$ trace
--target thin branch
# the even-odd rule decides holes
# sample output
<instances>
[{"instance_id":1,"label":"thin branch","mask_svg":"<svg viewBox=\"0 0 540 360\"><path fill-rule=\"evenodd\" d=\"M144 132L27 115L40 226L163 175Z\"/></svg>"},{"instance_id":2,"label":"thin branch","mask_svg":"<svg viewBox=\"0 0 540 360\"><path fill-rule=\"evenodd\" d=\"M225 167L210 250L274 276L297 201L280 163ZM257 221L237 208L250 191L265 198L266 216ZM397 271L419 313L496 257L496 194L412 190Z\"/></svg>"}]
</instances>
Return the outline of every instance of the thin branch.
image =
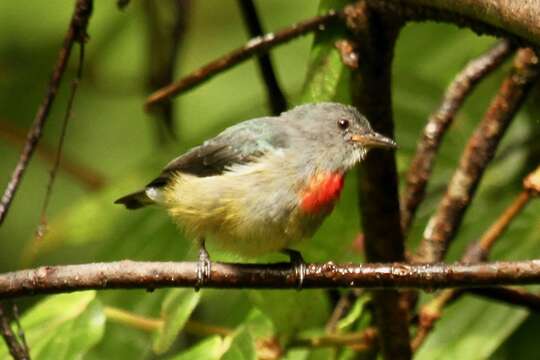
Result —
<instances>
[{"instance_id":1,"label":"thin branch","mask_svg":"<svg viewBox=\"0 0 540 360\"><path fill-rule=\"evenodd\" d=\"M29 360L30 358L29 351L23 336L17 337L11 328L10 319L11 318L7 312L5 303L0 302L0 332L13 359L18 360ZM19 316L15 312L15 308L13 311L13 316Z\"/></svg>"},{"instance_id":2,"label":"thin branch","mask_svg":"<svg viewBox=\"0 0 540 360\"><path fill-rule=\"evenodd\" d=\"M106 306L104 309L104 313L107 318L112 321L145 331L150 332L156 331L160 329L164 326L164 320L157 318L151 318L133 313L116 307ZM232 334L235 330L228 328L206 324L193 320L188 320L184 326L184 330L189 333L202 336L212 335L216 335L226 336Z\"/></svg>"},{"instance_id":3,"label":"thin branch","mask_svg":"<svg viewBox=\"0 0 540 360\"><path fill-rule=\"evenodd\" d=\"M75 180L90 190L99 190L105 185L106 181L105 176L96 170L80 164L80 162L74 159L68 158L64 155L60 164L60 169ZM24 145L25 139L24 133L19 129L14 126L11 126L8 121L0 121L0 138L4 139L17 146ZM56 158L56 149L42 141L37 147L36 154L38 156L43 160L54 165Z\"/></svg>"},{"instance_id":4,"label":"thin branch","mask_svg":"<svg viewBox=\"0 0 540 360\"><path fill-rule=\"evenodd\" d=\"M174 78L180 48L183 44L184 36L186 32L189 13L191 9L191 0L175 0L161 1L147 0L143 2L146 18L148 38L147 43L148 49L146 57L147 65L147 87L149 91L154 91L171 83ZM165 144L164 140L176 139L177 137L174 121L175 109L172 102L160 103L153 113L160 122L156 122L159 144Z\"/></svg>"},{"instance_id":5,"label":"thin branch","mask_svg":"<svg viewBox=\"0 0 540 360\"><path fill-rule=\"evenodd\" d=\"M416 21L441 21L453 23L462 27L467 27L480 34L488 34L518 40L522 45L533 44L540 45L540 7L538 1L466 0L367 0L369 5L382 11L392 11L404 19Z\"/></svg>"},{"instance_id":6,"label":"thin branch","mask_svg":"<svg viewBox=\"0 0 540 360\"><path fill-rule=\"evenodd\" d=\"M270 33L250 40L243 46L209 63L176 82L164 87L150 95L147 99L145 105L147 111L157 104L168 100L172 97L191 89L210 79L217 74L226 70L248 59L253 56L266 52L273 47L297 37L319 29L329 24L339 18L342 13L331 10L329 13L306 20L293 25L274 33Z\"/></svg>"},{"instance_id":7,"label":"thin branch","mask_svg":"<svg viewBox=\"0 0 540 360\"><path fill-rule=\"evenodd\" d=\"M406 177L406 187L403 194L401 204L401 216L403 232L407 233L413 221L417 208L424 198L426 186L432 172L438 150L445 134L468 95L473 91L478 83L498 67L511 53L514 48L508 40L502 40L485 53L469 62L455 78L446 91L439 108L430 115L416 150Z\"/></svg>"},{"instance_id":8,"label":"thin branch","mask_svg":"<svg viewBox=\"0 0 540 360\"><path fill-rule=\"evenodd\" d=\"M523 289L506 287L496 287L492 288L473 288L464 290L464 292L473 294L477 296L484 297L490 300L496 300L504 303L527 308L529 311L540 312L540 296L536 294L533 294Z\"/></svg>"},{"instance_id":9,"label":"thin branch","mask_svg":"<svg viewBox=\"0 0 540 360\"><path fill-rule=\"evenodd\" d=\"M61 160L63 147L67 130L68 123L72 116L72 110L78 86L82 78L84 59L84 41L79 42L79 43L79 61L76 75L72 82L69 96L65 112L55 158L53 166L50 172L49 180L47 186L45 195L40 214L40 222L37 233L37 237L40 238L46 233L47 221L46 216L51 197L54 184Z\"/></svg>"},{"instance_id":10,"label":"thin branch","mask_svg":"<svg viewBox=\"0 0 540 360\"><path fill-rule=\"evenodd\" d=\"M286 110L287 106L287 101L279 85L272 63L269 52L260 54L257 58L259 69L265 83L266 87L268 102L270 106L272 114L277 115ZM250 36L254 38L262 36L264 32L257 13L253 0L238 0L239 5L242 12L244 21L249 31Z\"/></svg>"},{"instance_id":11,"label":"thin branch","mask_svg":"<svg viewBox=\"0 0 540 360\"><path fill-rule=\"evenodd\" d=\"M358 68L352 73L351 86L352 103L370 120L374 130L392 138L394 131L391 91L391 69L395 42L403 24L401 20L372 10L362 2L349 6L345 9L348 26L354 34L352 47L358 60ZM401 229L398 190L398 179L395 155L393 151L375 151L369 153L359 170L358 192L366 259L371 262L404 261L404 239ZM400 295L396 290L373 291L373 301L379 336L380 349L385 359L411 359L407 308L400 306Z\"/></svg>"},{"instance_id":12,"label":"thin branch","mask_svg":"<svg viewBox=\"0 0 540 360\"><path fill-rule=\"evenodd\" d=\"M331 334L336 332L336 328L338 323L349 311L352 307L357 298L362 294L362 289L354 289L342 294L334 308L334 309L325 326L326 333Z\"/></svg>"},{"instance_id":13,"label":"thin branch","mask_svg":"<svg viewBox=\"0 0 540 360\"><path fill-rule=\"evenodd\" d=\"M74 42L85 42L87 37L86 31L89 19L92 12L92 0L78 0L75 5L75 9L66 35L63 46L60 51L58 57L46 94L38 110L31 128L28 133L26 142L14 171L8 184L0 201L0 225L3 223L15 194L21 181L27 166L32 156L41 137L44 126L57 93L70 56Z\"/></svg>"},{"instance_id":14,"label":"thin branch","mask_svg":"<svg viewBox=\"0 0 540 360\"><path fill-rule=\"evenodd\" d=\"M292 341L287 346L291 348L296 347L309 347L313 348L322 347L338 347L347 346L352 347L357 351L367 350L373 347L374 344L377 340L377 330L371 326L367 328L357 332L338 334L330 334L318 336L304 337L300 337Z\"/></svg>"},{"instance_id":15,"label":"thin branch","mask_svg":"<svg viewBox=\"0 0 540 360\"><path fill-rule=\"evenodd\" d=\"M483 120L469 140L460 160L459 166L449 183L445 194L437 210L428 223L419 250L419 262L438 262L444 257L453 238L474 195L483 174L487 166L492 159L499 143L514 116L526 98L532 86L538 78L539 73L538 58L530 48L519 49L516 56L512 71L504 80L498 92L489 106Z\"/></svg>"},{"instance_id":16,"label":"thin branch","mask_svg":"<svg viewBox=\"0 0 540 360\"><path fill-rule=\"evenodd\" d=\"M471 246L462 257L462 263L473 263L484 261L487 257L496 240L500 238L511 222L524 208L531 198L540 194L540 166L524 179L523 184L523 190L483 235L480 240ZM463 291L453 289L444 291L434 299L421 308L419 318L420 318L419 327L411 345L414 350L418 349L425 340L433 328L435 323L442 315L443 310L446 305L460 296ZM482 289L471 289L471 293L516 305L524 306L530 309L537 309L540 302L540 296L532 294L520 289L500 288Z\"/></svg>"}]
</instances>

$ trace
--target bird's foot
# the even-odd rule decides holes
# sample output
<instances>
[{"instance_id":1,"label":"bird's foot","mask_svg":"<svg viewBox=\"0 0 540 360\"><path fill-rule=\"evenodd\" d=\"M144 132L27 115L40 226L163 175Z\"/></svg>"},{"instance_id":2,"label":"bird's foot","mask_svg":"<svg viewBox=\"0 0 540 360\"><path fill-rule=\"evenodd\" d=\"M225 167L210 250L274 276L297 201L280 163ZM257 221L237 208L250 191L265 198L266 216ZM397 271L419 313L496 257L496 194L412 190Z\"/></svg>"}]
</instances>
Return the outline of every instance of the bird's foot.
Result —
<instances>
[{"instance_id":1,"label":"bird's foot","mask_svg":"<svg viewBox=\"0 0 540 360\"><path fill-rule=\"evenodd\" d=\"M300 252L292 249L285 249L281 252L289 256L291 266L293 267L296 276L297 282L297 290L301 290L303 286L303 282L306 274L306 264Z\"/></svg>"},{"instance_id":2,"label":"bird's foot","mask_svg":"<svg viewBox=\"0 0 540 360\"><path fill-rule=\"evenodd\" d=\"M195 286L195 291L199 291L200 287L204 286L207 282L210 276L211 272L211 262L209 254L205 247L204 239L199 241L199 256L197 266L197 282Z\"/></svg>"}]
</instances>

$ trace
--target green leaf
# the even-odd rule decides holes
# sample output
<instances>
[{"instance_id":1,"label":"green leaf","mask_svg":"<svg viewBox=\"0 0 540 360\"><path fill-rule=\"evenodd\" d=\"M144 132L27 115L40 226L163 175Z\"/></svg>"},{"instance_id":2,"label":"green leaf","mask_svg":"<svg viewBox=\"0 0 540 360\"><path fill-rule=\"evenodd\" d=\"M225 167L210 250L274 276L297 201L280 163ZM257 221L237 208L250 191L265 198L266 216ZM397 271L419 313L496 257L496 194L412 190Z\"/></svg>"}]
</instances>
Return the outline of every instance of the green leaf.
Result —
<instances>
[{"instance_id":1,"label":"green leaf","mask_svg":"<svg viewBox=\"0 0 540 360\"><path fill-rule=\"evenodd\" d=\"M228 346L227 341L220 337L216 335L205 339L201 341L185 351L180 353L168 359L170 360L189 360L193 359L202 360L219 360L221 357L225 348Z\"/></svg>"},{"instance_id":2,"label":"green leaf","mask_svg":"<svg viewBox=\"0 0 540 360\"><path fill-rule=\"evenodd\" d=\"M250 292L250 298L255 306L272 321L277 333L285 335L289 335L302 330L317 327L322 327L329 314L330 309L330 305L324 291L319 290L285 291L257 291Z\"/></svg>"},{"instance_id":3,"label":"green leaf","mask_svg":"<svg viewBox=\"0 0 540 360\"><path fill-rule=\"evenodd\" d=\"M255 342L255 340L248 329L245 327L240 327L237 331L232 337L232 341L230 346L221 359L224 360L257 360Z\"/></svg>"},{"instance_id":4,"label":"green leaf","mask_svg":"<svg viewBox=\"0 0 540 360\"><path fill-rule=\"evenodd\" d=\"M319 102L324 101L337 100L338 94L342 95L348 91L340 92L338 88L348 89L348 70L343 64L339 53L335 46L335 42L339 39L343 39L346 35L344 27L339 25L335 25L327 31L319 32L315 37L310 56L307 76L303 91L302 102ZM319 13L325 13L331 9L341 9L351 1L343 0L322 0L319 9ZM348 101L340 99L343 103Z\"/></svg>"},{"instance_id":5,"label":"green leaf","mask_svg":"<svg viewBox=\"0 0 540 360\"><path fill-rule=\"evenodd\" d=\"M153 344L153 351L157 354L161 354L167 351L173 343L181 329L182 329L199 302L201 296L200 292L196 292L191 289L172 289L165 299L162 306L162 317L164 321L163 327L156 334Z\"/></svg>"},{"instance_id":6,"label":"green leaf","mask_svg":"<svg viewBox=\"0 0 540 360\"><path fill-rule=\"evenodd\" d=\"M74 359L81 358L96 344L100 341L103 335L105 326L105 318L101 304L95 297L95 291L87 291L78 293L57 295L49 297L35 306L22 317L21 321L31 353L32 359ZM7 358L7 351L3 342L0 346L0 358Z\"/></svg>"}]
</instances>

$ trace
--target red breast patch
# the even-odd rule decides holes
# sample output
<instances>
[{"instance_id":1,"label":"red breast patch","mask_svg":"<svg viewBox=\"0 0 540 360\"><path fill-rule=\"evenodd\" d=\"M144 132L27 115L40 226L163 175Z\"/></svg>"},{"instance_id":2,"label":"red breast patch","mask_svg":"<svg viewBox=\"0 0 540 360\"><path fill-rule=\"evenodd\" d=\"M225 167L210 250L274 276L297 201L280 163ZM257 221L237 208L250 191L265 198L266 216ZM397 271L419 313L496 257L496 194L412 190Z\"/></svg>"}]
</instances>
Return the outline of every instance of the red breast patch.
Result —
<instances>
[{"instance_id":1,"label":"red breast patch","mask_svg":"<svg viewBox=\"0 0 540 360\"><path fill-rule=\"evenodd\" d=\"M301 192L300 206L302 210L308 213L316 213L329 208L339 197L344 185L344 175L341 173L328 173L324 174L319 174L313 177L306 188Z\"/></svg>"}]
</instances>

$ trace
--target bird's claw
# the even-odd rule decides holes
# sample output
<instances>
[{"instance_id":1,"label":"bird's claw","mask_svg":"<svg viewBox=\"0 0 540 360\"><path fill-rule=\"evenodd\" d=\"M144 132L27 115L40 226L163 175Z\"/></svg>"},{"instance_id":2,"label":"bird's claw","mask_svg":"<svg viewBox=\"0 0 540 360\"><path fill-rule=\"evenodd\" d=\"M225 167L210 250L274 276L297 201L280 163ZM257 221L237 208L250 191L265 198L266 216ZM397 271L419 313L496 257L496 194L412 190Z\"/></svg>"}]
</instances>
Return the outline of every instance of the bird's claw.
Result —
<instances>
[{"instance_id":1,"label":"bird's claw","mask_svg":"<svg viewBox=\"0 0 540 360\"><path fill-rule=\"evenodd\" d=\"M297 290L301 290L303 288L303 284L306 273L306 264L300 252L295 250L289 249L285 249L283 252L289 256L291 266L293 267L297 281Z\"/></svg>"},{"instance_id":2,"label":"bird's claw","mask_svg":"<svg viewBox=\"0 0 540 360\"><path fill-rule=\"evenodd\" d=\"M204 243L204 239L199 245L199 256L197 266L197 281L195 287L195 291L199 291L200 287L206 285L211 273L211 262L210 257L206 249Z\"/></svg>"}]
</instances>

